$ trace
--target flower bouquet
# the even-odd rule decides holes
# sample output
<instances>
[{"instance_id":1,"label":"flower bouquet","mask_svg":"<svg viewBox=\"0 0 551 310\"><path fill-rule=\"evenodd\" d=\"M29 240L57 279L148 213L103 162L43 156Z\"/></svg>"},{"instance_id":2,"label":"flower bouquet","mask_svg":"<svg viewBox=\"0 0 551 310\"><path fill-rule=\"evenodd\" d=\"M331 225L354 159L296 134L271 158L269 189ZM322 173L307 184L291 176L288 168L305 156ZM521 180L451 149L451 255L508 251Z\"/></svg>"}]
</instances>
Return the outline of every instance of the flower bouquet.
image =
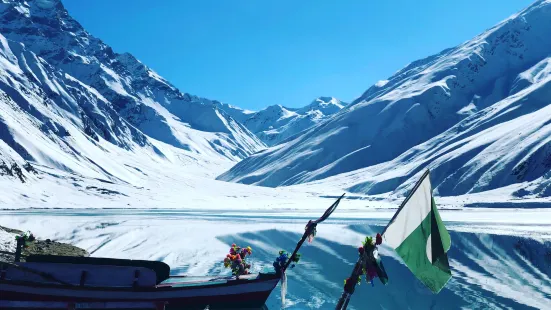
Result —
<instances>
[{"instance_id":1,"label":"flower bouquet","mask_svg":"<svg viewBox=\"0 0 551 310\"><path fill-rule=\"evenodd\" d=\"M250 273L249 270L251 266L247 261L247 256L252 254L252 249L249 245L247 248L242 248L236 245L237 244L232 244L229 253L224 260L224 267L232 269L232 274L238 277L242 275L246 275Z\"/></svg>"},{"instance_id":2,"label":"flower bouquet","mask_svg":"<svg viewBox=\"0 0 551 310\"><path fill-rule=\"evenodd\" d=\"M286 251L282 250L280 252L279 250L279 255L273 263L274 268L277 274L280 274L283 268L286 264L289 259L289 255ZM301 255L298 253L291 259L292 265L291 263L290 268L294 268L296 263L298 263L300 260Z\"/></svg>"},{"instance_id":3,"label":"flower bouquet","mask_svg":"<svg viewBox=\"0 0 551 310\"><path fill-rule=\"evenodd\" d=\"M359 274L348 278L344 281L345 291L353 292L355 284L360 284L362 279L361 276L365 275L366 282L370 282L372 286L374 286L373 279L378 277L384 285L388 282L388 277L380 259L377 246L382 244L382 236L378 233L375 240L371 237L367 236L358 249L360 267Z\"/></svg>"}]
</instances>

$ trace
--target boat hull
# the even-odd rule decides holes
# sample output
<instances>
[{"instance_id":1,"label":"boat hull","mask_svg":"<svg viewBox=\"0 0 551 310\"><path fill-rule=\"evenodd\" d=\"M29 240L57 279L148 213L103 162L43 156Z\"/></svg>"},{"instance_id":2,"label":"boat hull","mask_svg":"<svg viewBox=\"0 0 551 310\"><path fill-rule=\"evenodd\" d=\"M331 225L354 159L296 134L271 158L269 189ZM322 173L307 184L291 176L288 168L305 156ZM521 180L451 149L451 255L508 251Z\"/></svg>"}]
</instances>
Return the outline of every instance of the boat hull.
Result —
<instances>
[{"instance_id":1,"label":"boat hull","mask_svg":"<svg viewBox=\"0 0 551 310\"><path fill-rule=\"evenodd\" d=\"M0 292L1 300L24 301L61 302L76 303L77 309L79 304L99 302L113 302L121 304L128 303L147 302L157 304L165 304L166 309L203 309L207 306L211 309L235 309L258 308L262 307L280 279L274 275L266 275L252 280L230 280L225 283L207 284L200 284L193 286L180 286L176 283L149 288L84 287L36 283L14 283L10 281L0 281Z\"/></svg>"}]
</instances>

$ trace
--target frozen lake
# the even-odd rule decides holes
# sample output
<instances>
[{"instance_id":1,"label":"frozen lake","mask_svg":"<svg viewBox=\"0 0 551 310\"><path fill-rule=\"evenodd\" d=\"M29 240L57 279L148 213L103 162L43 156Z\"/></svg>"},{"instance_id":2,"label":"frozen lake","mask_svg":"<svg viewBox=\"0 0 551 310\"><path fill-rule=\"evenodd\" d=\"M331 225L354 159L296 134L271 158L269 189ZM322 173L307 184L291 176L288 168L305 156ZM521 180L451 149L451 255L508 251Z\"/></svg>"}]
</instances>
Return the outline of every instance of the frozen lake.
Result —
<instances>
[{"instance_id":1,"label":"frozen lake","mask_svg":"<svg viewBox=\"0 0 551 310\"><path fill-rule=\"evenodd\" d=\"M33 210L26 209L0 212L0 225L32 231L40 237L71 243L88 250L93 256L161 260L169 264L175 273L198 276L205 275L228 274L221 262L232 243L253 248L253 270L269 269L279 250L292 251L303 232L307 220L317 218L321 211L286 212L281 210L238 211L178 210L143 209ZM452 238L452 246L449 255L453 278L439 295L434 295L417 280L413 276L393 251L382 246L383 261L391 281L386 287L376 280L374 287L365 282L357 289L349 309L549 309L551 296L551 211L543 209L512 210L478 209L441 212ZM333 309L342 291L343 280L347 278L357 258L357 248L366 235L375 235L387 222L393 211L355 213L345 211L337 212L328 220L318 226L318 235L312 244L306 243L301 250L302 258L296 268L288 272L287 309ZM279 288L275 289L267 303L268 309L279 309L281 304Z\"/></svg>"}]
</instances>

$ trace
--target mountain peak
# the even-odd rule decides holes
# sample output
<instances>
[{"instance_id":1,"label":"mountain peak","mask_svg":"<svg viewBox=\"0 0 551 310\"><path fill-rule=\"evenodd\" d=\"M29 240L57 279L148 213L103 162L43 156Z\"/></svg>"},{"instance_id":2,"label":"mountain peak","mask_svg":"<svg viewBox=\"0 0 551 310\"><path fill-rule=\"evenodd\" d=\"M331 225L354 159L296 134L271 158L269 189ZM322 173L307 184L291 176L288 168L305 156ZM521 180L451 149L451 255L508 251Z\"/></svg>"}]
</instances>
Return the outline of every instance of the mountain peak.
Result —
<instances>
[{"instance_id":1,"label":"mountain peak","mask_svg":"<svg viewBox=\"0 0 551 310\"><path fill-rule=\"evenodd\" d=\"M337 105L342 107L341 101L338 99L334 97L321 96L317 98L311 103L319 102L320 103Z\"/></svg>"},{"instance_id":2,"label":"mountain peak","mask_svg":"<svg viewBox=\"0 0 551 310\"><path fill-rule=\"evenodd\" d=\"M291 108L278 104L269 106L257 112L244 110L225 104L220 104L219 107L235 119L241 122L250 130L258 136L266 145L271 146L280 143L302 131L306 130L341 110L345 105L339 100L333 97L319 97L303 108Z\"/></svg>"},{"instance_id":3,"label":"mountain peak","mask_svg":"<svg viewBox=\"0 0 551 310\"><path fill-rule=\"evenodd\" d=\"M318 97L310 104L301 109L299 109L300 113L305 113L309 111L318 111L325 115L330 115L336 113L342 109L347 104L343 104L339 99L332 97Z\"/></svg>"}]
</instances>

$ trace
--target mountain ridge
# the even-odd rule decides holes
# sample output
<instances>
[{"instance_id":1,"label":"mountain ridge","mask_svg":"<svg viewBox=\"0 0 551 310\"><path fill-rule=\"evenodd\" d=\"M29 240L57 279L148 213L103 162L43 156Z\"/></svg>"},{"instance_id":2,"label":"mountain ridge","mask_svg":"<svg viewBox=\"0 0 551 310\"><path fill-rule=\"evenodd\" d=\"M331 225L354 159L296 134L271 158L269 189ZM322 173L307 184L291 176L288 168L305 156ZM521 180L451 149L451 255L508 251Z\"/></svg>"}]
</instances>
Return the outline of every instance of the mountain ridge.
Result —
<instances>
[{"instance_id":1,"label":"mountain ridge","mask_svg":"<svg viewBox=\"0 0 551 310\"><path fill-rule=\"evenodd\" d=\"M463 121L470 118L480 121L494 106L505 100L515 99L519 101L514 108L529 115L534 112L532 108L537 106L544 111L550 103L545 101L548 85L547 57L551 54L551 42L547 39L551 25L551 2L539 0L522 11L471 40L432 56L414 62L395 73L392 77L374 85L340 112L283 145L267 149L240 162L217 179L272 187L277 186L316 182L326 178L370 167L373 175L381 175L376 170L386 163L392 163L398 167L410 162L417 162L420 166L407 171L402 171L390 179L375 178L370 181L368 186L355 186L351 183L349 189L364 193L403 192L400 183L410 184L420 167L431 165L412 154L398 162L393 161L435 137L442 143L453 143L453 138L444 134L458 123L459 135L466 129L476 127L476 121L468 124ZM471 185L454 191L445 190L446 194L456 194L483 189L474 185L502 169L496 166L482 175L471 174L465 175ZM467 154L457 154L457 168L473 165L467 161L491 144L486 144L477 150L469 150ZM549 176L544 165L546 154L540 160L533 162L530 169L536 169L545 184ZM485 190L526 180L502 176L506 181L486 187ZM533 85L539 86L521 98L514 96ZM545 154L549 140L544 138L544 145L532 151ZM536 131L546 133L548 129L545 118ZM532 107L519 104L526 101L539 102ZM505 166L523 162L519 157ZM435 188L444 181L439 177L435 182ZM540 72L541 78L537 81L531 78ZM481 127L476 130L483 131L488 128ZM543 190L544 195L549 195L547 190ZM500 128L504 132L512 129Z\"/></svg>"},{"instance_id":2,"label":"mountain ridge","mask_svg":"<svg viewBox=\"0 0 551 310\"><path fill-rule=\"evenodd\" d=\"M341 110L346 104L333 97L318 97L309 104L300 108L291 108L280 105L271 105L259 111L253 111L245 110L226 104L219 103L219 106L235 119L240 122L263 141L266 145L271 146L279 144L300 133L314 126L330 116Z\"/></svg>"}]
</instances>

